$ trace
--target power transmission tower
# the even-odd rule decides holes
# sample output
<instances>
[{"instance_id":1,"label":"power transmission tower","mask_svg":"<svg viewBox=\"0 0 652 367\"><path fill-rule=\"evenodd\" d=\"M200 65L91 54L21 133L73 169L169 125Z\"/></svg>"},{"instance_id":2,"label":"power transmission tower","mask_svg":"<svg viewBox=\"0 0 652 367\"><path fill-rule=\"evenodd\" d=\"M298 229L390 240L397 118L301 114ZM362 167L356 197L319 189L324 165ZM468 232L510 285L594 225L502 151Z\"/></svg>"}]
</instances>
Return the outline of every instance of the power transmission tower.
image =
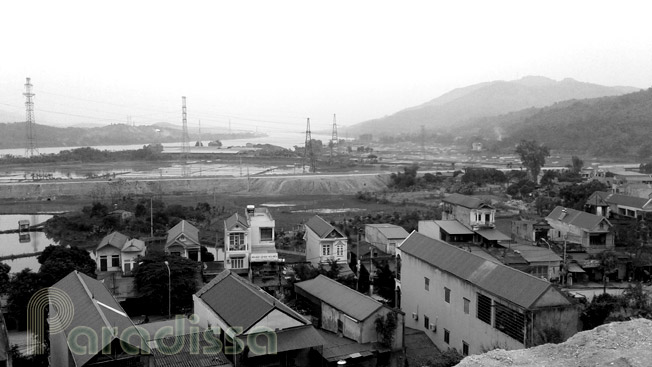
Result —
<instances>
[{"instance_id":1,"label":"power transmission tower","mask_svg":"<svg viewBox=\"0 0 652 367\"><path fill-rule=\"evenodd\" d=\"M332 164L333 160L333 153L334 149L337 153L339 145L338 142L339 142L338 137L336 120L336 116L334 113L333 118L332 135L330 147L330 164Z\"/></svg>"},{"instance_id":2,"label":"power transmission tower","mask_svg":"<svg viewBox=\"0 0 652 367\"><path fill-rule=\"evenodd\" d=\"M25 91L24 95L26 98L25 107L26 105L26 121L27 139L26 156L31 157L39 153L38 151L34 129L35 120L34 115L34 105L33 98L35 94L32 93L32 89L31 78L27 77L25 87Z\"/></svg>"},{"instance_id":3,"label":"power transmission tower","mask_svg":"<svg viewBox=\"0 0 652 367\"><path fill-rule=\"evenodd\" d=\"M310 119L308 117L307 119L306 136L305 140L304 151L304 156L302 162L303 169L303 173L307 172L306 171L306 160L309 160L309 172L315 172L315 157L312 143L310 123Z\"/></svg>"},{"instance_id":4,"label":"power transmission tower","mask_svg":"<svg viewBox=\"0 0 652 367\"><path fill-rule=\"evenodd\" d=\"M189 144L189 139L187 123L186 96L182 96L182 101L182 154L181 154L183 162L182 175L183 177L189 176L189 169L187 164L189 151L190 151Z\"/></svg>"}]
</instances>

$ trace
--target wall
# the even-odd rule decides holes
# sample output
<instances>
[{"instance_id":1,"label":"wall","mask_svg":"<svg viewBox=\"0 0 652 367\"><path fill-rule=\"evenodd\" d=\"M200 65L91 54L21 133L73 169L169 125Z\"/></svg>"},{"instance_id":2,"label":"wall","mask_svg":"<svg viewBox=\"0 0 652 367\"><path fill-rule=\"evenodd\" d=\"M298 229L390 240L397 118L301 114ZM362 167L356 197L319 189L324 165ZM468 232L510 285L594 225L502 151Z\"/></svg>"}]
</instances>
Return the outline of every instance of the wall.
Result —
<instances>
[{"instance_id":1,"label":"wall","mask_svg":"<svg viewBox=\"0 0 652 367\"><path fill-rule=\"evenodd\" d=\"M321 259L321 239L319 236L306 226L305 234L306 242L306 261L310 262L312 265L316 266L320 263Z\"/></svg>"},{"instance_id":2,"label":"wall","mask_svg":"<svg viewBox=\"0 0 652 367\"><path fill-rule=\"evenodd\" d=\"M122 269L121 265L117 267L111 266L112 262L112 255L116 255L120 256L120 264L122 264L122 260L121 251L111 245L107 245L97 251L96 260L97 269L100 270L100 262L101 256L107 256L107 271L121 271Z\"/></svg>"},{"instance_id":3,"label":"wall","mask_svg":"<svg viewBox=\"0 0 652 367\"><path fill-rule=\"evenodd\" d=\"M579 318L581 311L579 304L571 307L557 308L547 308L537 310L534 314L534 331L533 336L535 346L549 342L560 342L558 341L546 339L546 330L555 330L559 332L561 337L560 341L564 341L581 330L581 323Z\"/></svg>"},{"instance_id":4,"label":"wall","mask_svg":"<svg viewBox=\"0 0 652 367\"><path fill-rule=\"evenodd\" d=\"M440 350L447 350L450 346L462 353L462 340L469 344L469 354L480 354L486 349L498 346L507 350L524 348L524 345L477 318L477 288L471 284L442 271L414 257L407 253L403 252L401 282L402 286L401 307L406 316L405 326L424 331L427 335ZM437 325L437 332L427 330L423 324L425 314L430 318L430 323ZM451 289L451 303L446 303L444 299L444 287ZM463 308L463 298L470 299L469 314L465 314ZM444 343L444 328L450 331L450 344ZM429 291L424 290L424 276L430 277ZM418 313L418 321L412 318L413 313ZM492 298L496 298L488 294L484 294Z\"/></svg>"},{"instance_id":5,"label":"wall","mask_svg":"<svg viewBox=\"0 0 652 367\"><path fill-rule=\"evenodd\" d=\"M322 314L321 316L322 320L321 328L334 333L338 334L338 320L342 322L343 324L342 336L354 340L359 343L363 343L362 334L362 327L361 323L357 322L353 319L345 315L345 314L326 303L322 302L321 304Z\"/></svg>"}]
</instances>

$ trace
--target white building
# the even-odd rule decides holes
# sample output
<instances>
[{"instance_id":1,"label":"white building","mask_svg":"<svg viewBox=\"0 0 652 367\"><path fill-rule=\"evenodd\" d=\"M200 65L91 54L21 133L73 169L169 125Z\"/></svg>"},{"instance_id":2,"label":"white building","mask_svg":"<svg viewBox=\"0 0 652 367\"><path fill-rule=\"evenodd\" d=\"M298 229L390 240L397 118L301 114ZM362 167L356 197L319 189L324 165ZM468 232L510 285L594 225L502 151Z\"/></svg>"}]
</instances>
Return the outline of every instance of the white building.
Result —
<instances>
[{"instance_id":1,"label":"white building","mask_svg":"<svg viewBox=\"0 0 652 367\"><path fill-rule=\"evenodd\" d=\"M347 243L348 239L337 229L317 215L309 219L305 226L305 230L304 239L306 243L306 260L316 266L320 264L326 264L329 260L334 259L339 263L347 264Z\"/></svg>"},{"instance_id":2,"label":"white building","mask_svg":"<svg viewBox=\"0 0 652 367\"><path fill-rule=\"evenodd\" d=\"M365 241L371 244L385 253L392 255L396 255L396 249L398 246L409 234L403 227L391 224L365 224Z\"/></svg>"},{"instance_id":3,"label":"white building","mask_svg":"<svg viewBox=\"0 0 652 367\"><path fill-rule=\"evenodd\" d=\"M240 273L247 273L251 267L251 263L271 262L278 261L278 255L275 246L275 221L272 217L267 208L256 208L252 205L248 205L244 216L236 213L224 220L225 268Z\"/></svg>"},{"instance_id":4,"label":"white building","mask_svg":"<svg viewBox=\"0 0 652 367\"><path fill-rule=\"evenodd\" d=\"M165 247L165 253L179 256L196 261L201 261L201 246L199 240L199 231L195 226L184 220L183 220L169 230Z\"/></svg>"},{"instance_id":5,"label":"white building","mask_svg":"<svg viewBox=\"0 0 652 367\"><path fill-rule=\"evenodd\" d=\"M130 239L126 236L116 231L104 237L95 250L97 267L98 271L103 272L120 271L125 275L129 275L134 267L137 256L144 256L146 248L143 241L136 239Z\"/></svg>"}]
</instances>

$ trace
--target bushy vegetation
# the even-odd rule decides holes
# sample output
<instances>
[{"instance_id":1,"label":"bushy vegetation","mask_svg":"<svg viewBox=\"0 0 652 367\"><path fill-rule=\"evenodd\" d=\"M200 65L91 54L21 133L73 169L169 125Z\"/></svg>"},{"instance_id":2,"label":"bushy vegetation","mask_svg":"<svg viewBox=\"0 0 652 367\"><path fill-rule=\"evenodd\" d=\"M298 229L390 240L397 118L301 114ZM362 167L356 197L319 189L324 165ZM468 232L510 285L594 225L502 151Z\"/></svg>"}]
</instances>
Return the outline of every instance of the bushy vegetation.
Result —
<instances>
[{"instance_id":1,"label":"bushy vegetation","mask_svg":"<svg viewBox=\"0 0 652 367\"><path fill-rule=\"evenodd\" d=\"M474 183L480 186L488 184L501 184L507 182L507 176L501 171L495 169L487 168L466 168L465 172L461 179L462 183Z\"/></svg>"},{"instance_id":2,"label":"bushy vegetation","mask_svg":"<svg viewBox=\"0 0 652 367\"><path fill-rule=\"evenodd\" d=\"M131 150L115 151L101 150L89 147L78 148L70 150L64 150L56 154L52 154L36 155L29 157L5 156L0 159L0 164L19 164L42 163L69 162L94 163L102 162L123 161L150 160L155 160L164 159L161 154L163 147L159 144L153 145L146 145L142 148L137 150Z\"/></svg>"},{"instance_id":3,"label":"bushy vegetation","mask_svg":"<svg viewBox=\"0 0 652 367\"><path fill-rule=\"evenodd\" d=\"M593 181L585 183L580 183L562 187L559 192L559 196L562 200L564 206L578 210L582 210L589 197L596 191L605 191L609 188L604 184L594 179Z\"/></svg>"},{"instance_id":4,"label":"bushy vegetation","mask_svg":"<svg viewBox=\"0 0 652 367\"><path fill-rule=\"evenodd\" d=\"M595 296L592 300L586 307L580 318L583 324L583 330L589 330L603 324L615 321L624 321L633 318L643 318L652 319L652 306L649 293L643 289L642 283L639 283L634 286L630 285L621 296L616 296L605 293Z\"/></svg>"}]
</instances>

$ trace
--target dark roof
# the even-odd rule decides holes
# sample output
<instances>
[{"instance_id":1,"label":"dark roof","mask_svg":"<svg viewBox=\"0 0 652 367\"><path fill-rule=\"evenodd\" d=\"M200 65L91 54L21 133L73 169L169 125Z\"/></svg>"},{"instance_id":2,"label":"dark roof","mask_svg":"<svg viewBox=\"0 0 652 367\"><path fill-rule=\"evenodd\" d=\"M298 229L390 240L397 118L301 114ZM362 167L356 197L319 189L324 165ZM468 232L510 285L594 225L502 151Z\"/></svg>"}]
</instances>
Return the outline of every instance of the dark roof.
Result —
<instances>
[{"instance_id":1,"label":"dark roof","mask_svg":"<svg viewBox=\"0 0 652 367\"><path fill-rule=\"evenodd\" d=\"M487 292L528 309L544 294L552 289L552 285L548 282L533 276L499 263L487 260L475 254L413 231L408 238L404 241L400 248L401 252L411 255L437 268L472 284Z\"/></svg>"},{"instance_id":2,"label":"dark roof","mask_svg":"<svg viewBox=\"0 0 652 367\"><path fill-rule=\"evenodd\" d=\"M157 367L201 367L224 366L233 366L223 353L210 347L216 346L208 342L204 337L203 333L195 334L190 333L185 335L171 336L161 339L156 342L157 347L152 348L152 354L154 358L154 365Z\"/></svg>"},{"instance_id":3,"label":"dark roof","mask_svg":"<svg viewBox=\"0 0 652 367\"><path fill-rule=\"evenodd\" d=\"M469 229L457 220L435 220L434 223L436 224L447 233L451 235L466 234L473 234L474 232Z\"/></svg>"},{"instance_id":4,"label":"dark roof","mask_svg":"<svg viewBox=\"0 0 652 367\"><path fill-rule=\"evenodd\" d=\"M177 239L177 237L183 233L189 239L198 244L199 244L199 230L194 226L188 222L184 220L180 222L168 231L167 244L169 244L173 241Z\"/></svg>"},{"instance_id":5,"label":"dark roof","mask_svg":"<svg viewBox=\"0 0 652 367\"><path fill-rule=\"evenodd\" d=\"M315 215L306 222L305 226L309 228L314 232L321 238L324 238L330 234L335 230L340 237L344 237L338 230L319 216Z\"/></svg>"},{"instance_id":6,"label":"dark roof","mask_svg":"<svg viewBox=\"0 0 652 367\"><path fill-rule=\"evenodd\" d=\"M324 345L324 340L312 325L306 325L275 331L274 333L276 337L276 352L279 353L292 350L302 349L320 346ZM244 334L237 337L240 339L246 344L248 338ZM249 357L255 357L257 354L250 354Z\"/></svg>"},{"instance_id":7,"label":"dark roof","mask_svg":"<svg viewBox=\"0 0 652 367\"><path fill-rule=\"evenodd\" d=\"M354 290L323 275L320 275L315 278L295 284L296 287L319 299L340 311L359 321L363 321L376 312L380 308L384 306L381 303L368 296Z\"/></svg>"},{"instance_id":8,"label":"dark roof","mask_svg":"<svg viewBox=\"0 0 652 367\"><path fill-rule=\"evenodd\" d=\"M586 205L595 206L601 206L608 205L608 204L605 200L610 194L611 193L600 191L596 191L591 194L587 200Z\"/></svg>"},{"instance_id":9,"label":"dark roof","mask_svg":"<svg viewBox=\"0 0 652 367\"><path fill-rule=\"evenodd\" d=\"M569 208L565 208L558 205L546 218L548 220L556 220L590 231L594 230L601 221L606 221L611 228L611 223L604 217Z\"/></svg>"},{"instance_id":10,"label":"dark roof","mask_svg":"<svg viewBox=\"0 0 652 367\"><path fill-rule=\"evenodd\" d=\"M406 238L409 234L403 227L391 224L365 224L369 227L375 228L381 233L388 239L402 239Z\"/></svg>"},{"instance_id":11,"label":"dark roof","mask_svg":"<svg viewBox=\"0 0 652 367\"><path fill-rule=\"evenodd\" d=\"M504 234L496 229L480 229L475 231L477 234L488 240L493 241L507 241L512 239L508 236Z\"/></svg>"},{"instance_id":12,"label":"dark roof","mask_svg":"<svg viewBox=\"0 0 652 367\"><path fill-rule=\"evenodd\" d=\"M483 203L481 199L476 197L469 196L458 194L452 194L441 201L448 203L461 206L472 209L477 209L483 207L494 208L487 204Z\"/></svg>"},{"instance_id":13,"label":"dark roof","mask_svg":"<svg viewBox=\"0 0 652 367\"><path fill-rule=\"evenodd\" d=\"M378 349L371 343L366 343L362 344L350 339L340 337L332 333L323 330L319 330L319 333L325 342L321 353L323 358L330 362L336 362L340 360L344 360L350 358L372 357Z\"/></svg>"},{"instance_id":14,"label":"dark roof","mask_svg":"<svg viewBox=\"0 0 652 367\"><path fill-rule=\"evenodd\" d=\"M122 250L125 244L128 240L127 236L116 231L104 236L100 243L95 250L98 250L108 245L114 246L116 249Z\"/></svg>"},{"instance_id":15,"label":"dark roof","mask_svg":"<svg viewBox=\"0 0 652 367\"><path fill-rule=\"evenodd\" d=\"M609 194L605 199L606 203L613 204L631 207L644 210L652 210L652 199L647 198L643 198L630 196L617 194Z\"/></svg>"},{"instance_id":16,"label":"dark roof","mask_svg":"<svg viewBox=\"0 0 652 367\"><path fill-rule=\"evenodd\" d=\"M136 327L119 304L101 282L77 271L73 271L50 288L49 293L50 300L55 303L55 314L65 316L67 312L71 313L71 321L63 331L67 335L75 328L81 326L89 328L99 335L104 335L103 328L117 328L117 334L107 338L99 338L96 350L88 346L89 350L85 353L70 353L75 362L76 366L82 366L88 362L106 346L116 339L120 339L125 343L136 346L141 344L136 338L123 338L131 333L123 333L126 329ZM63 291L71 301L70 310L64 309L56 309L56 304L62 304L52 301L64 299L59 291ZM143 344L146 342L143 337Z\"/></svg>"},{"instance_id":17,"label":"dark roof","mask_svg":"<svg viewBox=\"0 0 652 367\"><path fill-rule=\"evenodd\" d=\"M228 231L229 230L234 227L235 227L236 224L245 229L249 228L249 226L245 217L241 216L237 213L236 213L228 217L225 221L224 219L225 227Z\"/></svg>"},{"instance_id":18,"label":"dark roof","mask_svg":"<svg viewBox=\"0 0 652 367\"><path fill-rule=\"evenodd\" d=\"M242 327L244 333L272 310L278 310L303 323L308 323L303 317L263 290L229 270L224 270L195 294L201 299L230 326Z\"/></svg>"}]
</instances>

